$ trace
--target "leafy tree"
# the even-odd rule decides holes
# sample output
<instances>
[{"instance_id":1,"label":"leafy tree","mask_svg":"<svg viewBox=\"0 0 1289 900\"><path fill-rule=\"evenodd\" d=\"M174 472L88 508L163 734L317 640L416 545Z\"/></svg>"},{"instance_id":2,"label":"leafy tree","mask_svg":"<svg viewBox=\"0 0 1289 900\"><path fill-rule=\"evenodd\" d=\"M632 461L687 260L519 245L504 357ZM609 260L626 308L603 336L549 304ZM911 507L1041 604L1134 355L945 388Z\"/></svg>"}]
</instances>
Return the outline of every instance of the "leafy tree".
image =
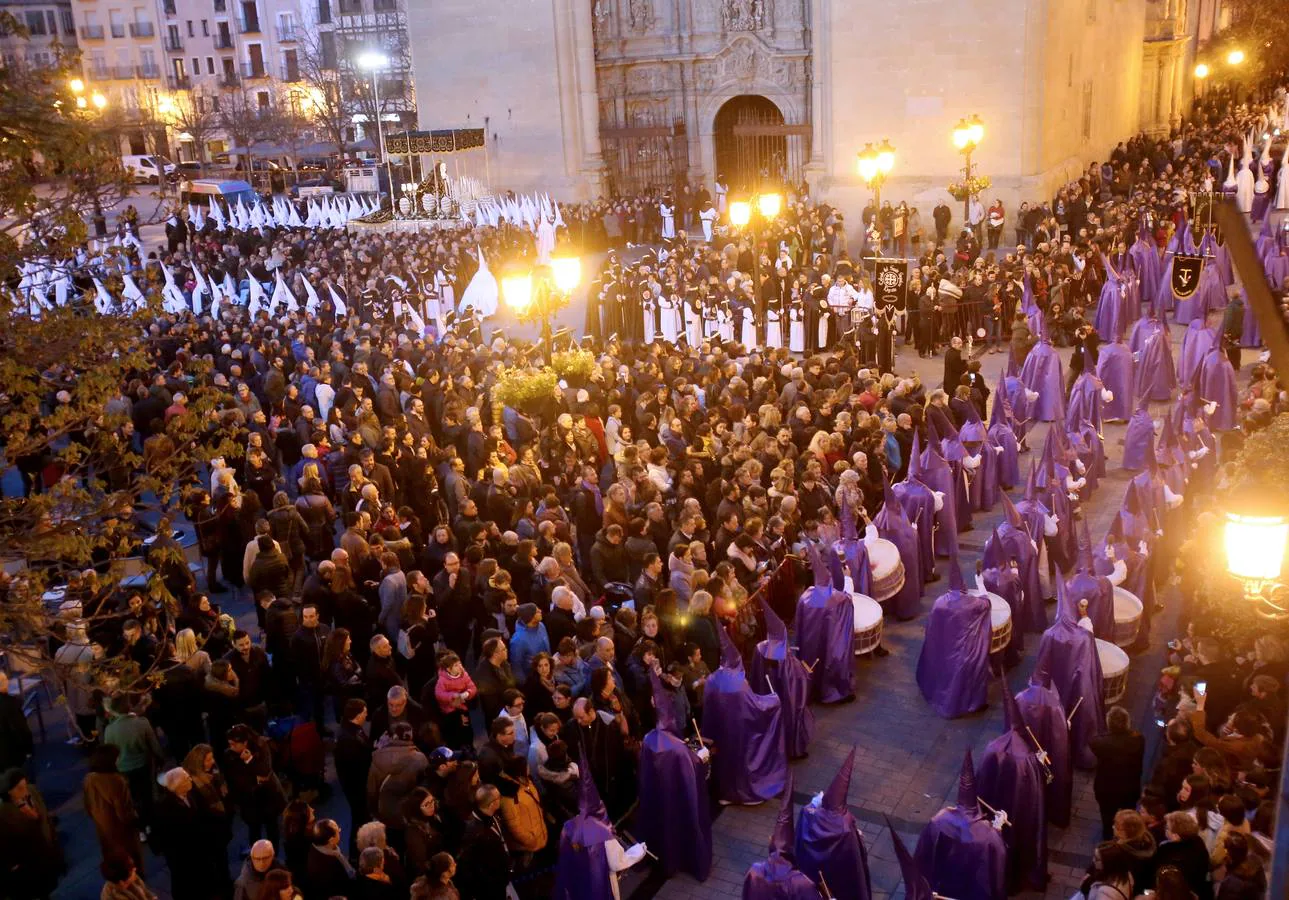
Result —
<instances>
[{"instance_id":1,"label":"leafy tree","mask_svg":"<svg viewBox=\"0 0 1289 900\"><path fill-rule=\"evenodd\" d=\"M342 158L349 143L353 118L358 111L358 104L336 67L336 62L324 51L319 34L306 32L300 35L298 62L298 73L307 95L307 114L316 126L323 140L333 145Z\"/></svg>"},{"instance_id":2,"label":"leafy tree","mask_svg":"<svg viewBox=\"0 0 1289 900\"><path fill-rule=\"evenodd\" d=\"M1228 72L1246 86L1251 86L1271 75L1289 69L1289 18L1282 4L1268 3L1263 0L1224 0L1222 9L1230 11L1230 26L1215 36L1207 51L1215 59L1222 60L1230 50L1240 49L1246 54L1245 61L1232 73L1226 66L1218 66L1215 70L1218 77Z\"/></svg>"}]
</instances>

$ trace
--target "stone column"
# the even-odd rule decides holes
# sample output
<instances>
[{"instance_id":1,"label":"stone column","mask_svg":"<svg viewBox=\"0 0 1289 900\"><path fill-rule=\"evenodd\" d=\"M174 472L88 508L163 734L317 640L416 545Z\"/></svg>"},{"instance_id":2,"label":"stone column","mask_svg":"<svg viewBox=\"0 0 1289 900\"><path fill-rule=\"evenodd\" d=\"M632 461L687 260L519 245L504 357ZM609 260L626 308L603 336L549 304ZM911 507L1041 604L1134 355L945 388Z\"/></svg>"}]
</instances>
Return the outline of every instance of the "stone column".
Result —
<instances>
[{"instance_id":1,"label":"stone column","mask_svg":"<svg viewBox=\"0 0 1289 900\"><path fill-rule=\"evenodd\" d=\"M815 191L819 191L818 179L834 174L827 171L832 150L828 145L831 139L830 116L827 102L831 97L830 32L831 0L806 0L809 9L808 13L811 38L810 55L811 76L810 95L811 153L806 169L807 177Z\"/></svg>"},{"instance_id":2,"label":"stone column","mask_svg":"<svg viewBox=\"0 0 1289 900\"><path fill-rule=\"evenodd\" d=\"M586 0L572 0L572 28L576 101L580 121L581 143L581 170L596 194L601 192L604 166L599 130L599 103L594 52L594 35L591 3ZM569 4L570 0L556 0L557 4Z\"/></svg>"}]
</instances>

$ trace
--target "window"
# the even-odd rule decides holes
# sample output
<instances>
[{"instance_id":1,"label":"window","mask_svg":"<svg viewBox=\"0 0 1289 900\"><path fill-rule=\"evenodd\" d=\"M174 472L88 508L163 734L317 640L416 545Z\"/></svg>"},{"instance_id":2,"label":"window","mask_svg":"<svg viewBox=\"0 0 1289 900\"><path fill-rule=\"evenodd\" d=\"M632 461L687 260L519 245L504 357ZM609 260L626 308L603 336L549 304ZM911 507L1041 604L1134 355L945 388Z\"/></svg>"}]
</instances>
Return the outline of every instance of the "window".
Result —
<instances>
[{"instance_id":1,"label":"window","mask_svg":"<svg viewBox=\"0 0 1289 900\"><path fill-rule=\"evenodd\" d=\"M62 10L61 13L63 33L70 35L75 33L74 18L70 10Z\"/></svg>"},{"instance_id":2,"label":"window","mask_svg":"<svg viewBox=\"0 0 1289 900\"><path fill-rule=\"evenodd\" d=\"M214 12L226 12L227 8L227 0L214 0Z\"/></svg>"},{"instance_id":3,"label":"window","mask_svg":"<svg viewBox=\"0 0 1289 900\"><path fill-rule=\"evenodd\" d=\"M1067 78L1067 87L1072 87L1073 83L1074 61L1074 56L1072 52L1068 57Z\"/></svg>"},{"instance_id":4,"label":"window","mask_svg":"<svg viewBox=\"0 0 1289 900\"><path fill-rule=\"evenodd\" d=\"M327 24L332 22L330 0L318 0L318 22L321 24Z\"/></svg>"},{"instance_id":5,"label":"window","mask_svg":"<svg viewBox=\"0 0 1289 900\"><path fill-rule=\"evenodd\" d=\"M1092 135L1092 116L1093 84L1091 80L1086 80L1083 86L1081 134L1084 140L1090 140Z\"/></svg>"},{"instance_id":6,"label":"window","mask_svg":"<svg viewBox=\"0 0 1289 900\"><path fill-rule=\"evenodd\" d=\"M337 50L336 45L335 32L328 31L320 34L321 62L323 68L328 69L333 69L337 68Z\"/></svg>"},{"instance_id":7,"label":"window","mask_svg":"<svg viewBox=\"0 0 1289 900\"><path fill-rule=\"evenodd\" d=\"M220 108L219 95L212 95L210 98L211 103L211 107L214 112L219 112Z\"/></svg>"},{"instance_id":8,"label":"window","mask_svg":"<svg viewBox=\"0 0 1289 900\"><path fill-rule=\"evenodd\" d=\"M207 67L207 74L214 75L216 71L215 62L213 57L206 57Z\"/></svg>"},{"instance_id":9,"label":"window","mask_svg":"<svg viewBox=\"0 0 1289 900\"><path fill-rule=\"evenodd\" d=\"M58 35L57 22L57 17L55 11L51 10L47 10L45 14L48 31L49 35Z\"/></svg>"},{"instance_id":10,"label":"window","mask_svg":"<svg viewBox=\"0 0 1289 900\"><path fill-rule=\"evenodd\" d=\"M257 92L257 99L258 107L261 111L269 109L270 104L270 94L266 91Z\"/></svg>"},{"instance_id":11,"label":"window","mask_svg":"<svg viewBox=\"0 0 1289 900\"><path fill-rule=\"evenodd\" d=\"M195 33L193 20L187 20L186 23L187 37L194 37Z\"/></svg>"},{"instance_id":12,"label":"window","mask_svg":"<svg viewBox=\"0 0 1289 900\"><path fill-rule=\"evenodd\" d=\"M25 13L25 24L31 36L41 36L47 34L44 15L39 11L29 11Z\"/></svg>"},{"instance_id":13,"label":"window","mask_svg":"<svg viewBox=\"0 0 1289 900\"><path fill-rule=\"evenodd\" d=\"M201 22L201 27L203 36L209 36L209 24L208 20L204 19Z\"/></svg>"}]
</instances>

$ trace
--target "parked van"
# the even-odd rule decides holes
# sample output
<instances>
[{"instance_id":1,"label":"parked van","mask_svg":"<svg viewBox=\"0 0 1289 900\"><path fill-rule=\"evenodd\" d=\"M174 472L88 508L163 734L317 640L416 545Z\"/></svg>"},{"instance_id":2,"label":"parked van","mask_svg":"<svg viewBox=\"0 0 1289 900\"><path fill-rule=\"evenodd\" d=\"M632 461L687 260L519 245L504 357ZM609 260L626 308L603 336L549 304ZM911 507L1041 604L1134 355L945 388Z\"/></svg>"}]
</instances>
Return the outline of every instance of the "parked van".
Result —
<instances>
[{"instance_id":1,"label":"parked van","mask_svg":"<svg viewBox=\"0 0 1289 900\"><path fill-rule=\"evenodd\" d=\"M233 204L240 198L244 204L253 204L259 197L249 182L238 180L203 179L197 179L181 183L180 192L180 203L209 204L210 198L215 197L224 201L226 205Z\"/></svg>"},{"instance_id":2,"label":"parked van","mask_svg":"<svg viewBox=\"0 0 1289 900\"><path fill-rule=\"evenodd\" d=\"M173 176L177 170L177 166L164 156L148 155L124 155L121 159L123 166L136 183L144 183L159 184L162 177Z\"/></svg>"}]
</instances>

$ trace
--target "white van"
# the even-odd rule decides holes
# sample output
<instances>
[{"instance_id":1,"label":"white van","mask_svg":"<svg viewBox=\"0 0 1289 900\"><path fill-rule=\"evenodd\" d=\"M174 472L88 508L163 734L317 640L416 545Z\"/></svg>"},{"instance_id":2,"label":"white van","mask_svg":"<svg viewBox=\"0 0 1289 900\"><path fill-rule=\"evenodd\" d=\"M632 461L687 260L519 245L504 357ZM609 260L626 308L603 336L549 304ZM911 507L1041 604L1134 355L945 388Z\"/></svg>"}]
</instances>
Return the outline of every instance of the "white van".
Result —
<instances>
[{"instance_id":1,"label":"white van","mask_svg":"<svg viewBox=\"0 0 1289 900\"><path fill-rule=\"evenodd\" d=\"M159 184L162 177L173 176L177 170L177 166L164 156L148 155L122 155L121 162L135 183L144 183Z\"/></svg>"}]
</instances>

